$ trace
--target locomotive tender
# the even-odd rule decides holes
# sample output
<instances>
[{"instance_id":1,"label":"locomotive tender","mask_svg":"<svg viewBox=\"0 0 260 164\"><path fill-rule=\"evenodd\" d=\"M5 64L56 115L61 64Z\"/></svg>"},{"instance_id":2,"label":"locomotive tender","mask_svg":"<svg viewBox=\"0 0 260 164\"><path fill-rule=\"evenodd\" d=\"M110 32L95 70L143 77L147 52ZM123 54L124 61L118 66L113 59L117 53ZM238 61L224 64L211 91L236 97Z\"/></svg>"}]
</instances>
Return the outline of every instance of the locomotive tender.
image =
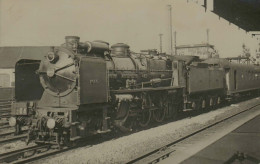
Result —
<instances>
[{"instance_id":1,"label":"locomotive tender","mask_svg":"<svg viewBox=\"0 0 260 164\"><path fill-rule=\"evenodd\" d=\"M178 112L184 109L205 109L217 105L227 98L237 94L260 91L260 68L255 66L236 66L223 60L209 60L201 61L196 57L184 57L178 56L165 58L159 55L147 55L132 53L128 45L121 43L113 45L109 49L109 44L103 41L81 42L77 36L66 36L66 42L59 47L53 47L41 61L24 59L17 62L15 70L15 91L16 101L11 108L13 116L9 121L10 125L16 127L16 133L20 132L22 126L29 125L28 141L34 140L38 143L45 143L68 144L81 138L98 133L105 133L118 128L123 131L131 131L134 126L147 127L151 121L161 122L166 118L175 118ZM255 76L251 83L246 79L248 71ZM241 81L242 74L244 78Z\"/></svg>"}]
</instances>

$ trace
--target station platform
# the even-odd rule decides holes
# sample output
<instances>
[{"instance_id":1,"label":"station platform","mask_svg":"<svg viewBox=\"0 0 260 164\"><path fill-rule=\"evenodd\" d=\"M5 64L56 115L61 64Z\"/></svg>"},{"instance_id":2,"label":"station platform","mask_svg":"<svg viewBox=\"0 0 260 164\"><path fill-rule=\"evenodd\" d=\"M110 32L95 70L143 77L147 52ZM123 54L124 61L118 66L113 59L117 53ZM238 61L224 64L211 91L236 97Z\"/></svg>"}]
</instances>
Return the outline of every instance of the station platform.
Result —
<instances>
[{"instance_id":1,"label":"station platform","mask_svg":"<svg viewBox=\"0 0 260 164\"><path fill-rule=\"evenodd\" d=\"M260 163L260 115L259 115L244 124L218 140L212 144L208 146L189 158L183 161L182 164L210 164L231 163L229 164L238 163L244 163L248 164L252 163Z\"/></svg>"}]
</instances>

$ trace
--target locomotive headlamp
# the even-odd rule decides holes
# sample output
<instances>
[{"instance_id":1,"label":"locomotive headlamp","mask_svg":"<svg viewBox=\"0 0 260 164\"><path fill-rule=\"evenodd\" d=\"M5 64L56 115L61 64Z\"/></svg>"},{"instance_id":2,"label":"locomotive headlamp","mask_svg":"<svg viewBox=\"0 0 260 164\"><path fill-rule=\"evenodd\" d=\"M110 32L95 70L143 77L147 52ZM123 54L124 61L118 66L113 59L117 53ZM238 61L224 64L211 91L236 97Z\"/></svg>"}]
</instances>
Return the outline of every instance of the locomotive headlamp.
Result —
<instances>
[{"instance_id":1,"label":"locomotive headlamp","mask_svg":"<svg viewBox=\"0 0 260 164\"><path fill-rule=\"evenodd\" d=\"M51 118L47 120L47 126L49 129L53 129L55 126L55 122L57 122L53 119Z\"/></svg>"},{"instance_id":2,"label":"locomotive headlamp","mask_svg":"<svg viewBox=\"0 0 260 164\"><path fill-rule=\"evenodd\" d=\"M47 59L50 63L54 63L58 61L57 60L59 59L59 56L53 52L48 52L47 57Z\"/></svg>"},{"instance_id":3,"label":"locomotive headlamp","mask_svg":"<svg viewBox=\"0 0 260 164\"><path fill-rule=\"evenodd\" d=\"M55 74L55 70L51 68L47 70L47 76L49 77L53 77Z\"/></svg>"},{"instance_id":4,"label":"locomotive headlamp","mask_svg":"<svg viewBox=\"0 0 260 164\"><path fill-rule=\"evenodd\" d=\"M10 117L9 120L9 125L13 127L14 126L16 125L17 121L15 117Z\"/></svg>"}]
</instances>

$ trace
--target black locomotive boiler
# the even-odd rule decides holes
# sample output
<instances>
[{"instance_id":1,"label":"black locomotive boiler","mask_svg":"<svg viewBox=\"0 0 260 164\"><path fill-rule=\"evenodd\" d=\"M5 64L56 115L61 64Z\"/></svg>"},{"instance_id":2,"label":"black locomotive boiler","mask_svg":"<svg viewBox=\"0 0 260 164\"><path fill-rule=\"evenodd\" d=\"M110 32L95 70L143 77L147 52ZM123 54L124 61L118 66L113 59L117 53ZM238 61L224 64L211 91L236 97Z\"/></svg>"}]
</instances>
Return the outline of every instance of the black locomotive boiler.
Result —
<instances>
[{"instance_id":1,"label":"black locomotive boiler","mask_svg":"<svg viewBox=\"0 0 260 164\"><path fill-rule=\"evenodd\" d=\"M9 121L10 125L15 126L18 134L22 126L29 125L28 140L26 141L34 140L38 143L46 143L67 144L89 135L111 132L115 129L119 129L123 131L131 131L134 126L139 126L143 127L148 126L151 121L161 122L167 118L175 118L178 112L187 109L201 110L218 105L228 97L234 96L229 83L233 81L227 79L227 74L237 68L230 64L223 64L223 61L200 60L196 57L177 56L173 57L163 57L157 54L147 55L135 53L131 52L128 45L121 43L113 45L109 49L109 44L103 41L83 42L79 42L79 37L71 36L66 36L66 42L59 47L53 47L42 60L33 60L23 59L17 62L15 70L15 91L16 101L12 107L12 112L13 116ZM260 86L259 81L259 77L253 82L254 87L244 85L242 90L238 90L241 83L237 84L237 90L236 94L259 91ZM258 67L249 67L256 74L260 73ZM234 77L238 78L238 74ZM247 86L248 90L244 90Z\"/></svg>"}]
</instances>

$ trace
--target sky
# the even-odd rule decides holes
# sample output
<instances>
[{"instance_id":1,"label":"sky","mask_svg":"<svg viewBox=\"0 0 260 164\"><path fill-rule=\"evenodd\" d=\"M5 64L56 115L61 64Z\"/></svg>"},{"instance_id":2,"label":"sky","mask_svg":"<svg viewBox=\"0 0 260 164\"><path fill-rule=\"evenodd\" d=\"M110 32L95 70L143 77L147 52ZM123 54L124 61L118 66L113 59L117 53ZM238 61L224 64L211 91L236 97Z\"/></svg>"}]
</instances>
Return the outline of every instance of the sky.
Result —
<instances>
[{"instance_id":1,"label":"sky","mask_svg":"<svg viewBox=\"0 0 260 164\"><path fill-rule=\"evenodd\" d=\"M109 42L111 45L117 43L126 43L130 45L131 50L138 52L143 49L159 49L159 33L163 34L163 51L169 52L170 48L169 11L167 5L172 5L172 19L173 29L177 34L176 40L177 46L180 45L206 43L207 39L206 30L209 29L209 43L215 45L215 48L219 51L220 57L229 57L241 55L242 49L242 44L245 43L250 49L253 54L258 47L259 41L243 30L219 17L209 11L205 12L201 6L193 2L187 3L187 0L0 0L0 46L57 46L64 43L64 37L68 35L74 35L79 36L82 42L86 41L101 40Z\"/></svg>"}]
</instances>

